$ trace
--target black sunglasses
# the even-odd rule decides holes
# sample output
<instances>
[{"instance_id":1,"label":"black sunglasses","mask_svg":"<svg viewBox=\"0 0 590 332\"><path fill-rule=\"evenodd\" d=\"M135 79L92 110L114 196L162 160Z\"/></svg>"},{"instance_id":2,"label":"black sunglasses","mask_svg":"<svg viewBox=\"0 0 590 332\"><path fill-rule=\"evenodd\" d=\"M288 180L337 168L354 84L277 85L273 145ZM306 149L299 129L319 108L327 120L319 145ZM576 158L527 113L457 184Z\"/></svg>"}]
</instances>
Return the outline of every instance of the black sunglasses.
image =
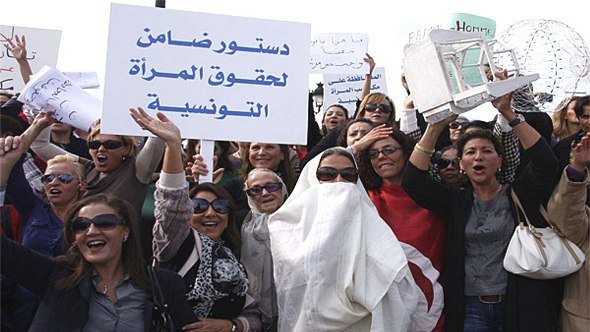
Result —
<instances>
[{"instance_id":1,"label":"black sunglasses","mask_svg":"<svg viewBox=\"0 0 590 332\"><path fill-rule=\"evenodd\" d=\"M379 157L380 153L382 153L386 156L391 155L397 151L401 149L393 146L387 146L389 147L384 147L384 148L380 150L376 149L370 149L369 152L369 156L371 160L377 159Z\"/></svg>"},{"instance_id":2,"label":"black sunglasses","mask_svg":"<svg viewBox=\"0 0 590 332\"><path fill-rule=\"evenodd\" d=\"M261 186L257 185L252 187L245 190L246 194L251 197L254 197L262 195L264 188L269 193L275 192L281 189L283 185L279 182L272 182L270 183L266 183L265 185Z\"/></svg>"},{"instance_id":3,"label":"black sunglasses","mask_svg":"<svg viewBox=\"0 0 590 332\"><path fill-rule=\"evenodd\" d=\"M106 149L111 150L116 149L121 147L126 144L125 143L121 141L115 140L108 140L104 141L95 140L88 142L88 147L91 149L99 149L102 144Z\"/></svg>"},{"instance_id":4,"label":"black sunglasses","mask_svg":"<svg viewBox=\"0 0 590 332\"><path fill-rule=\"evenodd\" d=\"M70 174L66 173L61 173L57 174L44 174L40 179L43 184L47 184L50 183L56 178L62 183L67 184L71 182L74 178L74 176Z\"/></svg>"},{"instance_id":5,"label":"black sunglasses","mask_svg":"<svg viewBox=\"0 0 590 332\"><path fill-rule=\"evenodd\" d=\"M371 112L375 112L378 110L383 113L387 113L387 114L391 113L392 109L390 105L384 104L374 104L370 103L372 104L366 104L365 107L365 111Z\"/></svg>"},{"instance_id":6,"label":"black sunglasses","mask_svg":"<svg viewBox=\"0 0 590 332\"><path fill-rule=\"evenodd\" d=\"M126 222L124 218L113 214L102 214L96 216L92 219L84 217L76 217L71 220L70 227L71 232L77 234L86 231L90 226L92 223L96 229L103 230L109 230L114 228L120 224L125 224Z\"/></svg>"},{"instance_id":7,"label":"black sunglasses","mask_svg":"<svg viewBox=\"0 0 590 332\"><path fill-rule=\"evenodd\" d=\"M193 212L197 214L203 213L211 206L213 209L215 211L222 214L228 214L230 209L229 200L225 199L218 198L210 202L202 198L192 199Z\"/></svg>"},{"instance_id":8,"label":"black sunglasses","mask_svg":"<svg viewBox=\"0 0 590 332\"><path fill-rule=\"evenodd\" d=\"M341 169L337 169L333 167L325 166L317 169L316 176L319 181L325 182L334 180L339 174L345 181L356 183L358 179L358 173L355 167L349 167Z\"/></svg>"},{"instance_id":9,"label":"black sunglasses","mask_svg":"<svg viewBox=\"0 0 590 332\"><path fill-rule=\"evenodd\" d=\"M466 122L454 121L450 123L449 126L452 129L457 129L461 127L462 127L467 124Z\"/></svg>"},{"instance_id":10,"label":"black sunglasses","mask_svg":"<svg viewBox=\"0 0 590 332\"><path fill-rule=\"evenodd\" d=\"M450 165L454 165L452 166L456 168L458 167L458 159L452 159L440 158L436 160L433 163L437 168L441 170L446 168Z\"/></svg>"}]
</instances>

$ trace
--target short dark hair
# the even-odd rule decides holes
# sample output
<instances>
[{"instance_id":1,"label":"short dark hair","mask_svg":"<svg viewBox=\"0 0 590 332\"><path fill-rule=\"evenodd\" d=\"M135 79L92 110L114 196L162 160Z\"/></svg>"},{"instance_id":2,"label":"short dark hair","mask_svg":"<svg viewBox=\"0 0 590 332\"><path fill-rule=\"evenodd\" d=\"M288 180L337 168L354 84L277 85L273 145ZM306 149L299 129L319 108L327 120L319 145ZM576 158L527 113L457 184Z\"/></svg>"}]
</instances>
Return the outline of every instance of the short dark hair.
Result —
<instances>
[{"instance_id":1,"label":"short dark hair","mask_svg":"<svg viewBox=\"0 0 590 332\"><path fill-rule=\"evenodd\" d=\"M241 246L241 239L236 218L237 209L234 201L232 197L226 189L219 185L207 182L196 185L190 192L188 196L192 199L200 192L208 192L214 195L218 198L227 199L229 202L228 225L221 235L221 239L224 241L224 245L229 248L236 257L240 260Z\"/></svg>"},{"instance_id":2,"label":"short dark hair","mask_svg":"<svg viewBox=\"0 0 590 332\"><path fill-rule=\"evenodd\" d=\"M458 158L461 159L463 155L463 151L466 144L470 141L474 139L484 139L490 141L494 146L494 148L499 155L504 155L504 149L500 141L497 137L492 131L486 130L476 130L463 135L457 140L456 144L458 152Z\"/></svg>"},{"instance_id":3,"label":"short dark hair","mask_svg":"<svg viewBox=\"0 0 590 332\"><path fill-rule=\"evenodd\" d=\"M492 131L493 129L493 125L492 123L480 120L475 120L468 123L461 127L460 134L463 135L469 127L470 128L475 127L475 128L479 128L484 130L488 130Z\"/></svg>"},{"instance_id":4,"label":"short dark hair","mask_svg":"<svg viewBox=\"0 0 590 332\"><path fill-rule=\"evenodd\" d=\"M583 115L584 111L584 108L590 106L590 95L587 95L582 97L577 100L574 109L575 113L578 118Z\"/></svg>"}]
</instances>

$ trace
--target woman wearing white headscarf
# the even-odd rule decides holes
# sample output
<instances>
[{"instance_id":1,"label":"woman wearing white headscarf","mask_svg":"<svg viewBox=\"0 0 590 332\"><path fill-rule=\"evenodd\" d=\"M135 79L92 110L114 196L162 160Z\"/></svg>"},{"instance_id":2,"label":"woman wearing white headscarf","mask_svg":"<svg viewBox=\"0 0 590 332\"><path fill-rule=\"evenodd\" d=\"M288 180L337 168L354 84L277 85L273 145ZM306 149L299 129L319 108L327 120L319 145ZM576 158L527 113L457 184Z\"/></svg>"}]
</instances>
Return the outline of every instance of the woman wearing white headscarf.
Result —
<instances>
[{"instance_id":1,"label":"woman wearing white headscarf","mask_svg":"<svg viewBox=\"0 0 590 332\"><path fill-rule=\"evenodd\" d=\"M249 286L258 302L264 331L277 331L277 318L278 314L276 290L273 278L273 264L271 255L268 222L269 216L281 206L287 197L287 187L278 175L268 168L256 168L248 173L245 184L245 190L251 210L245 218L241 228L242 245L241 250L241 260L246 268L248 274Z\"/></svg>"},{"instance_id":2,"label":"woman wearing white headscarf","mask_svg":"<svg viewBox=\"0 0 590 332\"><path fill-rule=\"evenodd\" d=\"M333 148L316 157L306 165L291 195L284 205L269 218L269 227L279 308L279 331L404 331L408 329L411 315L417 304L417 289L410 272L405 255L395 236L379 215L359 180L321 184L315 175L319 166L324 166L322 158L331 154L348 155L350 160L349 165L356 169L352 155L343 148ZM344 173L348 167L342 169L330 168L342 178L346 178Z\"/></svg>"}]
</instances>

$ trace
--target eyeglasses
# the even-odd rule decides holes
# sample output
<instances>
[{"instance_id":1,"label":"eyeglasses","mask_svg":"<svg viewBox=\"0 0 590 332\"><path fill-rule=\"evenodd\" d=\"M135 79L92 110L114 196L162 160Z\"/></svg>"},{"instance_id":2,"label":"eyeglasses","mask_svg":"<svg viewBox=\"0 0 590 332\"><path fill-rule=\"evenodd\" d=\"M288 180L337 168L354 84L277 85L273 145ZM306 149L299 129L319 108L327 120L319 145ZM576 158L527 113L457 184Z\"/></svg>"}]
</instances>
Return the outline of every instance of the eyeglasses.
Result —
<instances>
[{"instance_id":1,"label":"eyeglasses","mask_svg":"<svg viewBox=\"0 0 590 332\"><path fill-rule=\"evenodd\" d=\"M454 121L450 123L449 126L452 129L457 129L464 126L466 123L458 121Z\"/></svg>"},{"instance_id":2,"label":"eyeglasses","mask_svg":"<svg viewBox=\"0 0 590 332\"><path fill-rule=\"evenodd\" d=\"M74 176L70 174L66 173L61 173L57 174L44 174L40 179L43 184L47 184L50 183L56 178L62 183L67 184L71 182L74 178Z\"/></svg>"},{"instance_id":3,"label":"eyeglasses","mask_svg":"<svg viewBox=\"0 0 590 332\"><path fill-rule=\"evenodd\" d=\"M386 156L391 155L397 151L401 149L401 148L396 147L392 146L388 146L380 150L376 149L370 149L369 152L369 156L371 160L377 159L379 157L380 153L382 153Z\"/></svg>"},{"instance_id":4,"label":"eyeglasses","mask_svg":"<svg viewBox=\"0 0 590 332\"><path fill-rule=\"evenodd\" d=\"M197 214L203 213L208 210L210 205L213 209L215 211L222 214L228 214L230 209L229 200L219 198L214 200L210 202L201 198L196 199L192 200L193 212Z\"/></svg>"},{"instance_id":5,"label":"eyeglasses","mask_svg":"<svg viewBox=\"0 0 590 332\"><path fill-rule=\"evenodd\" d=\"M282 184L279 182L272 182L270 183L266 183L265 185L261 186L257 185L252 187L245 190L246 194L251 197L256 197L262 195L263 191L263 189L267 189L265 190L270 193L275 192L281 189L282 189Z\"/></svg>"},{"instance_id":6,"label":"eyeglasses","mask_svg":"<svg viewBox=\"0 0 590 332\"><path fill-rule=\"evenodd\" d=\"M126 144L125 143L121 141L115 140L108 140L104 141L95 140L88 142L88 147L91 149L99 149L101 145L105 147L106 149L111 150L116 149L121 147Z\"/></svg>"},{"instance_id":7,"label":"eyeglasses","mask_svg":"<svg viewBox=\"0 0 590 332\"><path fill-rule=\"evenodd\" d=\"M440 158L436 160L433 163L437 168L441 170L446 168L450 166L448 165L451 165L456 168L458 167L458 159L452 159Z\"/></svg>"},{"instance_id":8,"label":"eyeglasses","mask_svg":"<svg viewBox=\"0 0 590 332\"><path fill-rule=\"evenodd\" d=\"M375 112L378 110L383 113L387 113L387 114L392 112L392 109L390 105L384 104L366 104L365 107L365 111L370 112Z\"/></svg>"},{"instance_id":9,"label":"eyeglasses","mask_svg":"<svg viewBox=\"0 0 590 332\"><path fill-rule=\"evenodd\" d=\"M339 174L344 180L349 182L356 183L358 179L358 173L355 167L349 167L341 169L337 169L329 166L325 166L317 169L316 176L319 181L325 182L334 180Z\"/></svg>"},{"instance_id":10,"label":"eyeglasses","mask_svg":"<svg viewBox=\"0 0 590 332\"><path fill-rule=\"evenodd\" d=\"M109 230L114 228L120 224L126 224L125 218L112 214L102 214L96 216L92 219L84 217L76 217L72 219L69 227L71 231L75 234L81 233L87 230L92 223L96 229L103 230Z\"/></svg>"}]
</instances>

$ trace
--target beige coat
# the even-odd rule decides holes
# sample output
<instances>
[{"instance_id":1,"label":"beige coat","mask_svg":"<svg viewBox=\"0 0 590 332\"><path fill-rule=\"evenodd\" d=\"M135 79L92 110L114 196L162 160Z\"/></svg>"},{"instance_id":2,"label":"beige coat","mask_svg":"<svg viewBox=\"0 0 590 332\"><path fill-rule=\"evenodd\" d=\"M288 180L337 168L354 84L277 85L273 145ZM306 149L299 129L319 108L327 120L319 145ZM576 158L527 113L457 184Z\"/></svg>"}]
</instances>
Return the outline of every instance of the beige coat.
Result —
<instances>
[{"instance_id":1,"label":"beige coat","mask_svg":"<svg viewBox=\"0 0 590 332\"><path fill-rule=\"evenodd\" d=\"M569 180L565 170L548 204L549 219L554 222L570 240L580 247L586 256L586 260L579 271L567 277L562 305L562 315L563 331L590 331L590 265L589 244L590 230L589 226L590 220L590 208L586 205L587 187L590 184L588 174L583 182L573 182Z\"/></svg>"}]
</instances>

